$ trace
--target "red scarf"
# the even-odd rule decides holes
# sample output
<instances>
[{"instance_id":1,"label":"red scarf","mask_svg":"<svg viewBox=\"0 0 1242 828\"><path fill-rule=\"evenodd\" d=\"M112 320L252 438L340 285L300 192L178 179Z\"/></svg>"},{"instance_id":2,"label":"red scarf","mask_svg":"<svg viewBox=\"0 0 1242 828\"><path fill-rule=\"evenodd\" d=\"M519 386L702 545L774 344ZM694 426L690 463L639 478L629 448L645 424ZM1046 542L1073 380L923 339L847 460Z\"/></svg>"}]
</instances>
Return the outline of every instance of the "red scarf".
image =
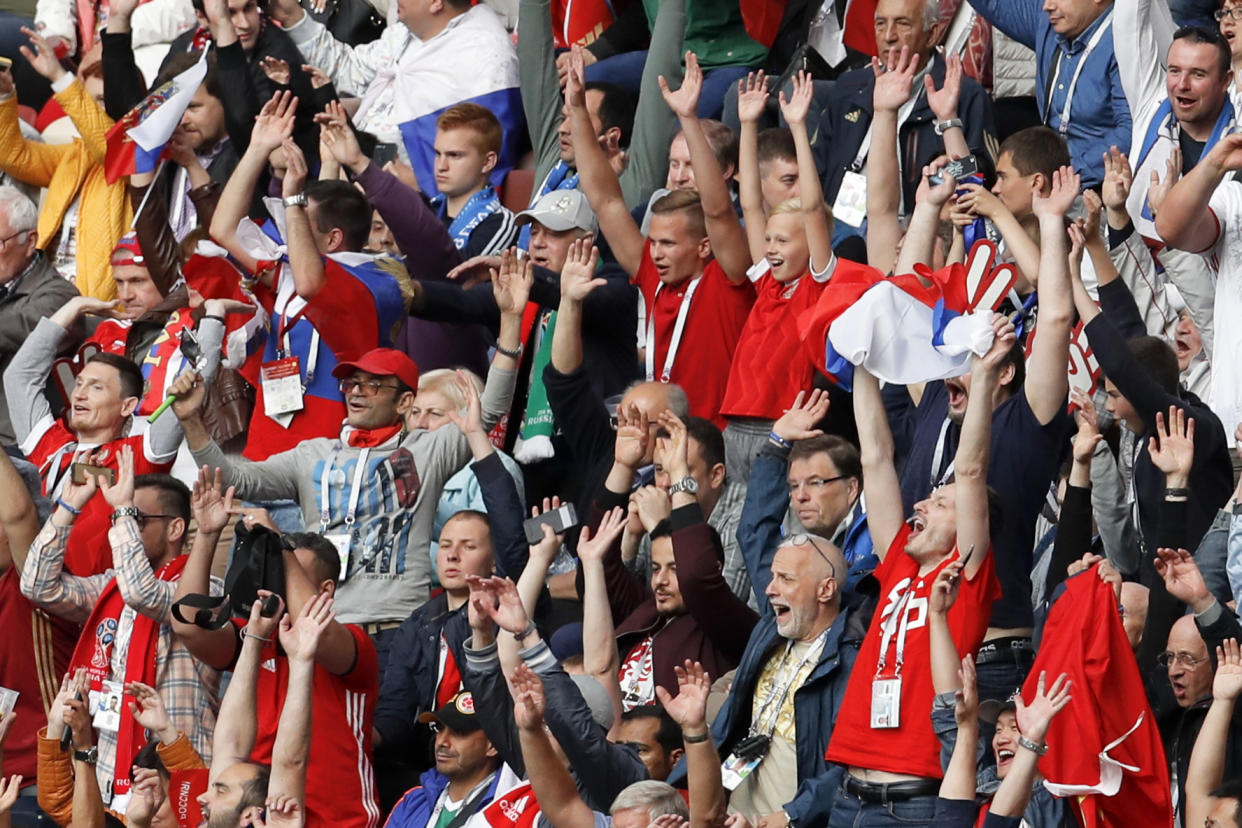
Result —
<instances>
[{"instance_id":1,"label":"red scarf","mask_svg":"<svg viewBox=\"0 0 1242 828\"><path fill-rule=\"evenodd\" d=\"M531 785L525 783L496 798L482 810L482 814L487 824L493 828L531 828L540 814L540 809Z\"/></svg>"},{"instance_id":2,"label":"red scarf","mask_svg":"<svg viewBox=\"0 0 1242 828\"><path fill-rule=\"evenodd\" d=\"M110 679L112 654L121 615L126 606L115 576L105 587L83 629L70 662L70 673L81 667L87 669L92 690L99 690L104 680ZM156 651L160 622L136 612L128 645L124 675L118 678L124 683L136 681L155 687L156 679ZM126 793L130 790L130 763L145 741L144 729L132 718L127 704L120 705L121 725L117 735L117 747L114 765L113 797ZM155 575L163 581L177 581L188 560L188 555L181 555L164 565Z\"/></svg>"},{"instance_id":3,"label":"red scarf","mask_svg":"<svg viewBox=\"0 0 1242 828\"><path fill-rule=\"evenodd\" d=\"M440 637L440 673L437 687L435 704L437 709L447 704L458 693L462 690L462 683L461 674L452 651L442 633Z\"/></svg>"},{"instance_id":4,"label":"red scarf","mask_svg":"<svg viewBox=\"0 0 1242 828\"><path fill-rule=\"evenodd\" d=\"M348 445L355 448L374 448L383 444L399 433L404 425L399 422L391 426L374 429L351 429L347 437Z\"/></svg>"}]
</instances>

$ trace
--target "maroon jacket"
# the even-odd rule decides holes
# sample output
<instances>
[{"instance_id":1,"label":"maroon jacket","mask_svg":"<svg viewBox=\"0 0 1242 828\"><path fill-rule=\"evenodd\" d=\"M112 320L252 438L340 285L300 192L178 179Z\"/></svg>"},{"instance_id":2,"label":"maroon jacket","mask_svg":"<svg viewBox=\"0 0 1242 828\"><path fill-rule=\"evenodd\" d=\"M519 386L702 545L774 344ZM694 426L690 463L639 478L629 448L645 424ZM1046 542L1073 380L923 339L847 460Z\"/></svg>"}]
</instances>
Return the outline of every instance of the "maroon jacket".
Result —
<instances>
[{"instance_id":1,"label":"maroon jacket","mask_svg":"<svg viewBox=\"0 0 1242 828\"><path fill-rule=\"evenodd\" d=\"M688 659L700 662L714 680L737 666L759 616L734 594L723 577L711 530L697 503L673 509L669 519L679 586L686 612L670 618L658 612L649 586L636 579L621 560L620 539L610 548L604 559L605 577L622 660L634 645L655 631L652 655L655 683L676 695L678 683L673 669ZM629 497L606 490L598 498L590 521L597 527L604 514L616 506L624 507Z\"/></svg>"}]
</instances>

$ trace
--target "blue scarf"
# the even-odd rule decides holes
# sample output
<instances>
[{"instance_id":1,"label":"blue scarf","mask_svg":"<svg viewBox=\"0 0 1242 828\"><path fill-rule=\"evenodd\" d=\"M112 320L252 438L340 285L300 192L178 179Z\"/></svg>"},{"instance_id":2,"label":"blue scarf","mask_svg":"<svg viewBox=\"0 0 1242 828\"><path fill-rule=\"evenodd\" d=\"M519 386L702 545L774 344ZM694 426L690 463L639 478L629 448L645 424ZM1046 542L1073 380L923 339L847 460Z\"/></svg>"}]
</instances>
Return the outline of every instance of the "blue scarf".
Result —
<instances>
[{"instance_id":1,"label":"blue scarf","mask_svg":"<svg viewBox=\"0 0 1242 828\"><path fill-rule=\"evenodd\" d=\"M462 251L468 242L471 234L487 217L500 210L502 205L494 187L489 185L473 195L461 209L451 223L448 229L456 248ZM432 205L441 219L446 218L447 206L447 197L441 194L432 199Z\"/></svg>"},{"instance_id":2,"label":"blue scarf","mask_svg":"<svg viewBox=\"0 0 1242 828\"><path fill-rule=\"evenodd\" d=\"M1164 129L1172 118L1172 109L1170 100L1166 98L1158 109L1149 126L1137 159L1131 160L1133 170L1137 173ZM1213 129L1204 145L1203 155L1207 154L1220 139L1227 133L1235 118L1235 113L1231 100L1226 96L1221 112ZM1150 221L1155 221L1145 198L1141 216Z\"/></svg>"}]
</instances>

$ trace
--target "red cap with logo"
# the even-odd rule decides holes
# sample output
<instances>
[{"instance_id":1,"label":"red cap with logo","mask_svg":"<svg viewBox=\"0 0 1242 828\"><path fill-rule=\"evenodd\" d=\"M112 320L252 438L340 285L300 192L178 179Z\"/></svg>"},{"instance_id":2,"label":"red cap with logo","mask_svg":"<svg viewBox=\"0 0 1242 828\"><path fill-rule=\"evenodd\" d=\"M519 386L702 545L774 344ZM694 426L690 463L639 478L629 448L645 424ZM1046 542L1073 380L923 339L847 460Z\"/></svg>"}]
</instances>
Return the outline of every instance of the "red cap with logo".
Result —
<instances>
[{"instance_id":1,"label":"red cap with logo","mask_svg":"<svg viewBox=\"0 0 1242 828\"><path fill-rule=\"evenodd\" d=\"M130 231L119 240L111 255L111 264L115 266L134 265L145 266L145 258L139 245L136 232Z\"/></svg>"},{"instance_id":2,"label":"red cap with logo","mask_svg":"<svg viewBox=\"0 0 1242 828\"><path fill-rule=\"evenodd\" d=\"M415 362L405 353L391 348L377 348L369 351L356 360L339 363L332 373L335 378L342 379L348 378L354 371L361 371L377 376L394 376L410 389L418 390L419 369Z\"/></svg>"}]
</instances>

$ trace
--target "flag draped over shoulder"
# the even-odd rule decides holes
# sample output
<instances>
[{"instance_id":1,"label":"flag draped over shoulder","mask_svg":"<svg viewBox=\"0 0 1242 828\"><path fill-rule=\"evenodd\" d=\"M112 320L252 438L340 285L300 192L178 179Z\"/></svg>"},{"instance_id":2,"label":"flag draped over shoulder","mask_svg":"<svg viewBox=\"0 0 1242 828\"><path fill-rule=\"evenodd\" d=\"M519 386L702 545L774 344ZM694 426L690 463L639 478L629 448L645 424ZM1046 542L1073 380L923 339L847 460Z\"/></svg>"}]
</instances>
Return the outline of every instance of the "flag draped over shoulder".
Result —
<instances>
[{"instance_id":1,"label":"flag draped over shoulder","mask_svg":"<svg viewBox=\"0 0 1242 828\"><path fill-rule=\"evenodd\" d=\"M167 143L179 125L183 115L206 75L207 69L206 50L198 62L152 92L139 104L113 125L106 134L105 175L109 185L131 174L153 172L158 164Z\"/></svg>"},{"instance_id":2,"label":"flag draped over shoulder","mask_svg":"<svg viewBox=\"0 0 1242 828\"><path fill-rule=\"evenodd\" d=\"M1072 682L1072 701L1052 722L1046 737L1049 752L1038 762L1046 789L1058 796L1067 797L1083 825L1102 828L1171 824L1173 818L1168 768L1159 732L1116 607L1116 596L1111 585L1101 580L1092 569L1066 580L1064 593L1051 606L1037 656L1024 688L1023 698L1032 698L1042 670L1050 680L1064 672Z\"/></svg>"}]
</instances>

